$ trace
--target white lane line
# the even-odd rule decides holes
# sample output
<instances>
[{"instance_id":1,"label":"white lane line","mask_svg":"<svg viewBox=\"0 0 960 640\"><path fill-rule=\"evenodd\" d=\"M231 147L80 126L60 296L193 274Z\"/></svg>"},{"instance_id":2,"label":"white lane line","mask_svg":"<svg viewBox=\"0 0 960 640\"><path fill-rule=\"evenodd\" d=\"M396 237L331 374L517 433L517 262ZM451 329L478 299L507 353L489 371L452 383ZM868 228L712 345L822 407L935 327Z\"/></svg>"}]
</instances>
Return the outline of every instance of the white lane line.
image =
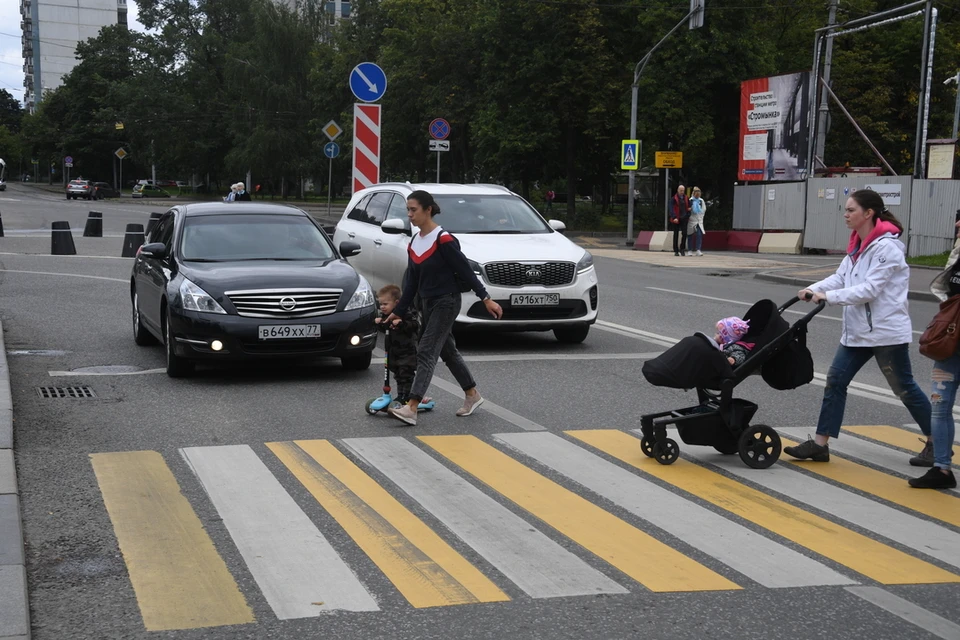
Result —
<instances>
[{"instance_id":1,"label":"white lane line","mask_svg":"<svg viewBox=\"0 0 960 640\"><path fill-rule=\"evenodd\" d=\"M15 273L37 275L43 275L63 277L83 278L110 281L125 283L129 283L129 280L90 275L74 274L51 272L32 271L22 270L0 269L0 272L7 273Z\"/></svg>"},{"instance_id":2,"label":"white lane line","mask_svg":"<svg viewBox=\"0 0 960 640\"><path fill-rule=\"evenodd\" d=\"M594 326L599 329L625 336L644 340L644 341L667 347L673 346L678 340L665 336L606 321L598 320Z\"/></svg>"},{"instance_id":3,"label":"white lane line","mask_svg":"<svg viewBox=\"0 0 960 640\"><path fill-rule=\"evenodd\" d=\"M187 463L200 480L266 599L279 619L314 617L335 610L360 611L379 611L377 603L315 525L300 508L249 446L245 445L185 448L180 450Z\"/></svg>"},{"instance_id":4,"label":"white lane line","mask_svg":"<svg viewBox=\"0 0 960 640\"><path fill-rule=\"evenodd\" d=\"M857 458L865 462L907 477L917 477L927 470L909 465L910 454L878 443L859 438L851 434L840 434L845 437L830 439L829 446L831 451L846 456ZM779 428L778 432L800 442L804 441L808 435L812 435L815 429L791 428ZM960 490L952 489L951 493L960 495ZM918 441L918 451L921 446ZM955 548L960 549L960 544Z\"/></svg>"},{"instance_id":5,"label":"white lane line","mask_svg":"<svg viewBox=\"0 0 960 640\"><path fill-rule=\"evenodd\" d=\"M919 627L944 640L955 640L960 639L960 625L938 615L878 587L867 586L845 587L850 593L890 613L915 626Z\"/></svg>"},{"instance_id":6,"label":"white lane line","mask_svg":"<svg viewBox=\"0 0 960 640\"><path fill-rule=\"evenodd\" d=\"M464 360L470 362L496 362L570 360L580 361L597 360L643 360L655 358L663 352L648 352L644 353L582 354L549 353L539 354L504 354L463 356Z\"/></svg>"},{"instance_id":7,"label":"white lane line","mask_svg":"<svg viewBox=\"0 0 960 640\"><path fill-rule=\"evenodd\" d=\"M689 447L683 452L708 465L717 467L736 477L762 485L763 489L775 491L874 533L882 536L955 567L960 567L960 535L944 527L805 474L792 465L779 464L760 471L746 468L737 456L728 456L699 447Z\"/></svg>"},{"instance_id":8,"label":"white lane line","mask_svg":"<svg viewBox=\"0 0 960 640\"><path fill-rule=\"evenodd\" d=\"M343 443L360 458L386 476L528 595L535 598L628 593L626 589L598 571L414 445L401 437L345 438Z\"/></svg>"},{"instance_id":9,"label":"white lane line","mask_svg":"<svg viewBox=\"0 0 960 640\"><path fill-rule=\"evenodd\" d=\"M494 435L496 439L566 476L575 482L718 560L765 587L774 588L856 584L856 582L819 562L705 508L551 433L510 433Z\"/></svg>"},{"instance_id":10,"label":"white lane line","mask_svg":"<svg viewBox=\"0 0 960 640\"><path fill-rule=\"evenodd\" d=\"M129 372L83 372L61 371L48 371L49 377L68 377L99 376L124 376L157 374L166 372L166 368L157 368L139 371Z\"/></svg>"}]
</instances>

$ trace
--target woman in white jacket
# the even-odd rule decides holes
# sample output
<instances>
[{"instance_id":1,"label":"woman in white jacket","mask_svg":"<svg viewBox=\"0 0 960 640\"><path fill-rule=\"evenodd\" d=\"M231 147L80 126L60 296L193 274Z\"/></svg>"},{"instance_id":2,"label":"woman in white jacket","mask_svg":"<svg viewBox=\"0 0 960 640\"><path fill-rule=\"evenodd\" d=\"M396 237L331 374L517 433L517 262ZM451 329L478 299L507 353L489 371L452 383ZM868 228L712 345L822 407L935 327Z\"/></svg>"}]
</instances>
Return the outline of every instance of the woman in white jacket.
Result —
<instances>
[{"instance_id":1,"label":"woman in white jacket","mask_svg":"<svg viewBox=\"0 0 960 640\"><path fill-rule=\"evenodd\" d=\"M690 200L691 212L688 221L687 233L689 238L689 255L703 256L701 249L704 231L703 223L706 210L706 205L701 195L701 190L695 186Z\"/></svg>"},{"instance_id":2,"label":"woman in white jacket","mask_svg":"<svg viewBox=\"0 0 960 640\"><path fill-rule=\"evenodd\" d=\"M835 274L800 291L797 296L811 301L843 306L842 334L839 346L828 372L815 438L783 451L796 458L824 462L829 460L828 438L838 438L844 413L848 386L856 374L871 358L875 358L890 387L903 403L929 440L931 415L931 402L913 378L908 345L912 339L912 324L908 312L909 268L905 262L904 245L897 239L903 230L902 226L885 207L880 196L872 190L858 190L846 201L844 217L848 228L852 229L848 252ZM921 456L914 456L910 464L922 466Z\"/></svg>"}]
</instances>

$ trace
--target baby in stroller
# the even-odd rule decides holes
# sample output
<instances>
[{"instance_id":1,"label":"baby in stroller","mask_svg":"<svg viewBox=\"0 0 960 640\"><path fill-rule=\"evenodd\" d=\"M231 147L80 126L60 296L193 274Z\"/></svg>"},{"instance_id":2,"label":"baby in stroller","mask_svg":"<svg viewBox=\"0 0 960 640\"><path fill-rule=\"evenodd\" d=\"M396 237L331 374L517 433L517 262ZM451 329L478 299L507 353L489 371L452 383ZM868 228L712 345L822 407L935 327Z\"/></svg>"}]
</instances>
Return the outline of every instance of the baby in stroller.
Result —
<instances>
[{"instance_id":1,"label":"baby in stroller","mask_svg":"<svg viewBox=\"0 0 960 640\"><path fill-rule=\"evenodd\" d=\"M750 328L750 323L738 317L727 317L717 322L714 340L718 347L727 357L728 363L734 368L742 364L747 358L755 346L755 342L747 342L743 340Z\"/></svg>"}]
</instances>

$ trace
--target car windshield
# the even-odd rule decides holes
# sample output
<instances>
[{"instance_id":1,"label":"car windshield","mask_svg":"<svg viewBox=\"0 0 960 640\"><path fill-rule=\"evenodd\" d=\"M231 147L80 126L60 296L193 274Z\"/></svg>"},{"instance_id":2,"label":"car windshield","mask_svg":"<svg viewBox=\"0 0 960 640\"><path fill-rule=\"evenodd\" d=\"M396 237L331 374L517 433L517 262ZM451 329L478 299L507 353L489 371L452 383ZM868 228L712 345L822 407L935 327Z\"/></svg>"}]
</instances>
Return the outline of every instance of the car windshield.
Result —
<instances>
[{"instance_id":1,"label":"car windshield","mask_svg":"<svg viewBox=\"0 0 960 640\"><path fill-rule=\"evenodd\" d=\"M273 215L240 214L186 217L181 243L181 256L186 261L210 261L214 262L264 260L328 260L335 257L332 247L316 226L307 217L292 215Z\"/></svg>"},{"instance_id":2,"label":"car windshield","mask_svg":"<svg viewBox=\"0 0 960 640\"><path fill-rule=\"evenodd\" d=\"M517 196L505 195L435 195L434 197L441 211L435 218L436 222L446 230L452 233L513 234L550 233L551 229L535 210Z\"/></svg>"}]
</instances>

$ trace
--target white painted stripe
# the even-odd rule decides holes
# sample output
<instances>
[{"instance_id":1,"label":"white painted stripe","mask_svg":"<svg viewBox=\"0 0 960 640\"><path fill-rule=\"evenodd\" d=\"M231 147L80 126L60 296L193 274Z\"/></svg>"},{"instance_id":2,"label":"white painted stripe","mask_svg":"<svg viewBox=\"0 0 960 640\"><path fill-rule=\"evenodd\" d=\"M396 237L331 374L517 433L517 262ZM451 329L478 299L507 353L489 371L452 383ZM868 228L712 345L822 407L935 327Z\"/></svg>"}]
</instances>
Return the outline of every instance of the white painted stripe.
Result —
<instances>
[{"instance_id":1,"label":"white painted stripe","mask_svg":"<svg viewBox=\"0 0 960 640\"><path fill-rule=\"evenodd\" d=\"M597 494L707 554L762 585L769 588L857 584L853 580L814 560L670 491L646 479L616 465L554 434L546 433L510 433L494 435L496 439L551 468Z\"/></svg>"},{"instance_id":2,"label":"white painted stripe","mask_svg":"<svg viewBox=\"0 0 960 640\"><path fill-rule=\"evenodd\" d=\"M860 598L944 640L955 640L960 639L960 625L938 615L878 587L859 586L855 587L846 587L846 590Z\"/></svg>"},{"instance_id":3,"label":"white painted stripe","mask_svg":"<svg viewBox=\"0 0 960 640\"><path fill-rule=\"evenodd\" d=\"M70 377L101 376L120 376L143 375L166 373L165 367L132 372L83 372L61 371L48 371L49 377Z\"/></svg>"},{"instance_id":4,"label":"white painted stripe","mask_svg":"<svg viewBox=\"0 0 960 640\"><path fill-rule=\"evenodd\" d=\"M364 155L374 166L379 167L380 163L379 157L375 154L359 140L355 140L355 146L357 153Z\"/></svg>"},{"instance_id":5,"label":"white painted stripe","mask_svg":"<svg viewBox=\"0 0 960 640\"><path fill-rule=\"evenodd\" d=\"M363 109L358 107L355 111L355 114L358 120L368 129L378 137L380 137L380 126L374 123L374 122Z\"/></svg>"},{"instance_id":6,"label":"white painted stripe","mask_svg":"<svg viewBox=\"0 0 960 640\"><path fill-rule=\"evenodd\" d=\"M526 593L534 598L627 593L627 590L592 567L417 447L400 437L346 439L341 441L361 458L386 476Z\"/></svg>"},{"instance_id":7,"label":"white painted stripe","mask_svg":"<svg viewBox=\"0 0 960 640\"><path fill-rule=\"evenodd\" d=\"M37 275L44 275L62 277L82 278L98 280L111 281L123 283L129 283L129 280L90 275L35 271L4 269L0 269L0 272L9 273L15 273Z\"/></svg>"},{"instance_id":8,"label":"white painted stripe","mask_svg":"<svg viewBox=\"0 0 960 640\"><path fill-rule=\"evenodd\" d=\"M759 484L765 489L781 493L791 499L811 506L828 514L899 543L905 547L927 555L955 567L960 567L960 534L939 525L806 474L793 465L778 464L762 471L746 468L737 456L725 456L702 447L684 448L685 454L711 466L717 467L738 478Z\"/></svg>"},{"instance_id":9,"label":"white painted stripe","mask_svg":"<svg viewBox=\"0 0 960 640\"><path fill-rule=\"evenodd\" d=\"M926 472L926 468L910 466L909 461L911 455L897 449L859 438L851 434L844 434L841 429L841 438L831 438L829 445L831 453L838 453L845 456L853 457L873 465L907 477L917 477ZM797 441L802 442L815 433L815 428L808 429L800 428L779 428L778 432ZM960 495L960 491L953 489L951 493Z\"/></svg>"},{"instance_id":10,"label":"white painted stripe","mask_svg":"<svg viewBox=\"0 0 960 640\"><path fill-rule=\"evenodd\" d=\"M511 354L463 356L464 360L470 362L503 362L526 361L566 360L577 361L608 360L647 360L659 356L662 352L656 352L637 353L589 354L554 353L534 354Z\"/></svg>"},{"instance_id":11,"label":"white painted stripe","mask_svg":"<svg viewBox=\"0 0 960 640\"><path fill-rule=\"evenodd\" d=\"M674 346L679 340L673 338L635 329L614 323L598 320L593 326L598 329L626 336L667 347Z\"/></svg>"},{"instance_id":12,"label":"white painted stripe","mask_svg":"<svg viewBox=\"0 0 960 640\"><path fill-rule=\"evenodd\" d=\"M377 603L317 528L248 445L183 448L181 453L205 489L269 604L279 619L314 617L335 610L360 611L379 611Z\"/></svg>"},{"instance_id":13,"label":"white painted stripe","mask_svg":"<svg viewBox=\"0 0 960 640\"><path fill-rule=\"evenodd\" d=\"M513 412L485 398L479 410L492 414L518 427L527 431L545 431L546 427ZM435 376L431 382L431 385L435 386L455 396L462 399L464 395L463 390L457 384L449 382Z\"/></svg>"}]
</instances>

